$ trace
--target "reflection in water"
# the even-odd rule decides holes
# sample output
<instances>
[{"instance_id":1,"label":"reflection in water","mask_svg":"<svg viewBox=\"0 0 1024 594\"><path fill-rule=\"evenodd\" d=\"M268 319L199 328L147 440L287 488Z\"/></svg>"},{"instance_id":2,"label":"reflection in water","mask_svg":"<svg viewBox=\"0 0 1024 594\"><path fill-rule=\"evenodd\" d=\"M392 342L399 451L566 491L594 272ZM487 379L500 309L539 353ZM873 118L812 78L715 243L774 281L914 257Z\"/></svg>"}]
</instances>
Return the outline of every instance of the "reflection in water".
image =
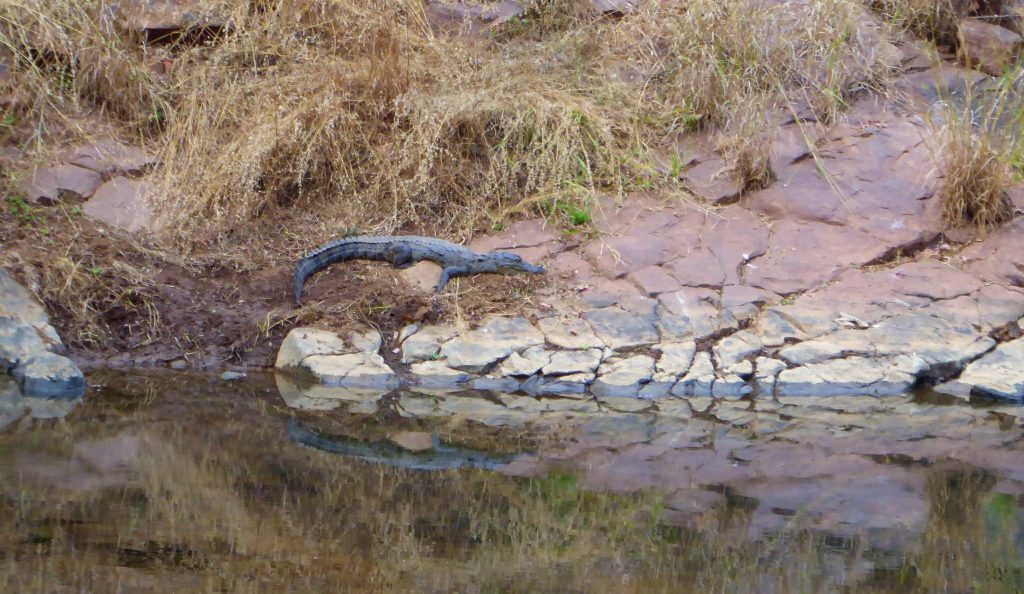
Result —
<instances>
[{"instance_id":1,"label":"reflection in water","mask_svg":"<svg viewBox=\"0 0 1024 594\"><path fill-rule=\"evenodd\" d=\"M285 407L271 378L236 383L179 374L109 375L91 379L104 385L63 420L19 421L0 433L0 591L336 592L1017 592L1024 589L1022 487L988 439L988 424L971 424L972 438L946 443L915 434L910 445L871 433L872 456L850 453L863 445L850 439L851 430L822 432L813 457L803 445L813 433L807 424L784 439L696 420L607 413L547 402L535 416L527 401L491 397L494 409L439 395L402 396L405 406L384 425L374 415L345 412L366 401L345 402L333 410L298 410ZM393 429L439 434L440 446L415 458L380 443ZM408 469L440 454L482 465L424 472ZM942 460L970 449L975 443L992 453L990 466ZM1003 450L1013 452L1021 430L1002 431L996 423L991 430ZM910 426L911 420L875 415L876 426ZM900 465L883 463L879 443L899 454ZM496 429L472 416L516 422L512 429ZM514 457L491 453L528 450L534 454ZM463 411L443 417L433 414L443 408Z\"/></svg>"},{"instance_id":2,"label":"reflection in water","mask_svg":"<svg viewBox=\"0 0 1024 594\"><path fill-rule=\"evenodd\" d=\"M377 441L369 444L355 439L340 437L326 437L304 427L300 422L293 418L288 424L288 434L294 441L326 452L406 469L431 471L464 468L475 468L495 470L513 461L514 457L510 455L493 454L483 451L442 445L435 434L433 447L427 452L412 452L385 441Z\"/></svg>"}]
</instances>

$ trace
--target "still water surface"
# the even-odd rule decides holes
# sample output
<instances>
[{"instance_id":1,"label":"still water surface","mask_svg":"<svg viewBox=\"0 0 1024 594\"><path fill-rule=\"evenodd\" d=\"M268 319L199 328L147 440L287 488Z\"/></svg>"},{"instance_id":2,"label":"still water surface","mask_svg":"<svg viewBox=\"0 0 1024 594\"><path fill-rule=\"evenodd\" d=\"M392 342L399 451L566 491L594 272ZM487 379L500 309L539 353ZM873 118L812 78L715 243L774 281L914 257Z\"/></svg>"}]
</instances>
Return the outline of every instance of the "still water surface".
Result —
<instances>
[{"instance_id":1,"label":"still water surface","mask_svg":"<svg viewBox=\"0 0 1024 594\"><path fill-rule=\"evenodd\" d=\"M0 592L532 592L585 593L726 592L1024 592L1024 434L1017 408L904 399L796 407L782 403L731 403L700 414L665 405L660 414L615 412L590 403L551 401L544 404L486 394L407 394L329 405L282 394L271 375L227 383L212 375L95 372L89 380L97 385L80 404L13 402L0 411ZM411 452L388 441L402 431L432 435L422 452Z\"/></svg>"}]
</instances>

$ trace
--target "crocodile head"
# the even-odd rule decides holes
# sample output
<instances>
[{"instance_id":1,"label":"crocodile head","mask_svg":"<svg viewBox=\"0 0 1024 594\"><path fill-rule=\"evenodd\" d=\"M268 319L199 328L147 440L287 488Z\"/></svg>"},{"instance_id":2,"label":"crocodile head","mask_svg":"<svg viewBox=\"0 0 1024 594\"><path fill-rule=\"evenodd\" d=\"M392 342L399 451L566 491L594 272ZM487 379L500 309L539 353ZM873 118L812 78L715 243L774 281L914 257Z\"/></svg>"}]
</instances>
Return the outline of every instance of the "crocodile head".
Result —
<instances>
[{"instance_id":1,"label":"crocodile head","mask_svg":"<svg viewBox=\"0 0 1024 594\"><path fill-rule=\"evenodd\" d=\"M494 263L495 271L499 273L522 272L536 274L540 274L545 272L544 268L540 266L532 264L522 259L519 255L509 252L490 252L488 255L489 259Z\"/></svg>"}]
</instances>

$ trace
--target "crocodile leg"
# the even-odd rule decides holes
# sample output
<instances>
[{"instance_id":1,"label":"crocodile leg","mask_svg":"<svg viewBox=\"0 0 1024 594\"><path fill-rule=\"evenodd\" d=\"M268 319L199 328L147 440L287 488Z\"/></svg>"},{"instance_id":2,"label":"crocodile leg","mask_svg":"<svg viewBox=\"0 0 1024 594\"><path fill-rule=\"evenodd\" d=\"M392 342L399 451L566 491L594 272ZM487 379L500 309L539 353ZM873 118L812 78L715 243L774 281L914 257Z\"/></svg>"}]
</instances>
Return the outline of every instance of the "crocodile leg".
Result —
<instances>
[{"instance_id":1,"label":"crocodile leg","mask_svg":"<svg viewBox=\"0 0 1024 594\"><path fill-rule=\"evenodd\" d=\"M450 266L443 269L440 275L438 284L436 288L436 293L441 293L451 278L467 275L473 273L469 267L461 266Z\"/></svg>"},{"instance_id":2,"label":"crocodile leg","mask_svg":"<svg viewBox=\"0 0 1024 594\"><path fill-rule=\"evenodd\" d=\"M413 258L411 247L401 244L388 247L388 256L387 260L397 269L405 269L411 267L415 262Z\"/></svg>"}]
</instances>

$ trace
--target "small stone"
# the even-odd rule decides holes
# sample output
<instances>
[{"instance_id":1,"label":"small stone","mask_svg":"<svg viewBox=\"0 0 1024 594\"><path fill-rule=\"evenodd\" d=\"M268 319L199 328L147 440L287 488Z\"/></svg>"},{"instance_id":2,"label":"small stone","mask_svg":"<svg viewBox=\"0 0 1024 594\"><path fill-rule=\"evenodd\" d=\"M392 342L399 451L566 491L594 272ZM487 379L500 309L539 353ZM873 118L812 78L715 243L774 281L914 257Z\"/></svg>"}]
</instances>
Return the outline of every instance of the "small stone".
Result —
<instances>
[{"instance_id":1,"label":"small stone","mask_svg":"<svg viewBox=\"0 0 1024 594\"><path fill-rule=\"evenodd\" d=\"M225 371L220 376L222 380L227 381L232 381L240 379L246 377L246 374L244 373L233 371Z\"/></svg>"},{"instance_id":2,"label":"small stone","mask_svg":"<svg viewBox=\"0 0 1024 594\"><path fill-rule=\"evenodd\" d=\"M754 365L752 361L748 360L742 360L724 369L725 373L731 375L737 375L744 379L748 379L754 376Z\"/></svg>"},{"instance_id":3,"label":"small stone","mask_svg":"<svg viewBox=\"0 0 1024 594\"><path fill-rule=\"evenodd\" d=\"M402 431L397 433L389 435L388 440L402 449L413 452L420 452L433 450L435 446L433 435L429 433L410 431Z\"/></svg>"},{"instance_id":4,"label":"small stone","mask_svg":"<svg viewBox=\"0 0 1024 594\"><path fill-rule=\"evenodd\" d=\"M187 369L189 365L187 361L183 359L178 359L170 362L170 368L176 370L182 370Z\"/></svg>"}]
</instances>

